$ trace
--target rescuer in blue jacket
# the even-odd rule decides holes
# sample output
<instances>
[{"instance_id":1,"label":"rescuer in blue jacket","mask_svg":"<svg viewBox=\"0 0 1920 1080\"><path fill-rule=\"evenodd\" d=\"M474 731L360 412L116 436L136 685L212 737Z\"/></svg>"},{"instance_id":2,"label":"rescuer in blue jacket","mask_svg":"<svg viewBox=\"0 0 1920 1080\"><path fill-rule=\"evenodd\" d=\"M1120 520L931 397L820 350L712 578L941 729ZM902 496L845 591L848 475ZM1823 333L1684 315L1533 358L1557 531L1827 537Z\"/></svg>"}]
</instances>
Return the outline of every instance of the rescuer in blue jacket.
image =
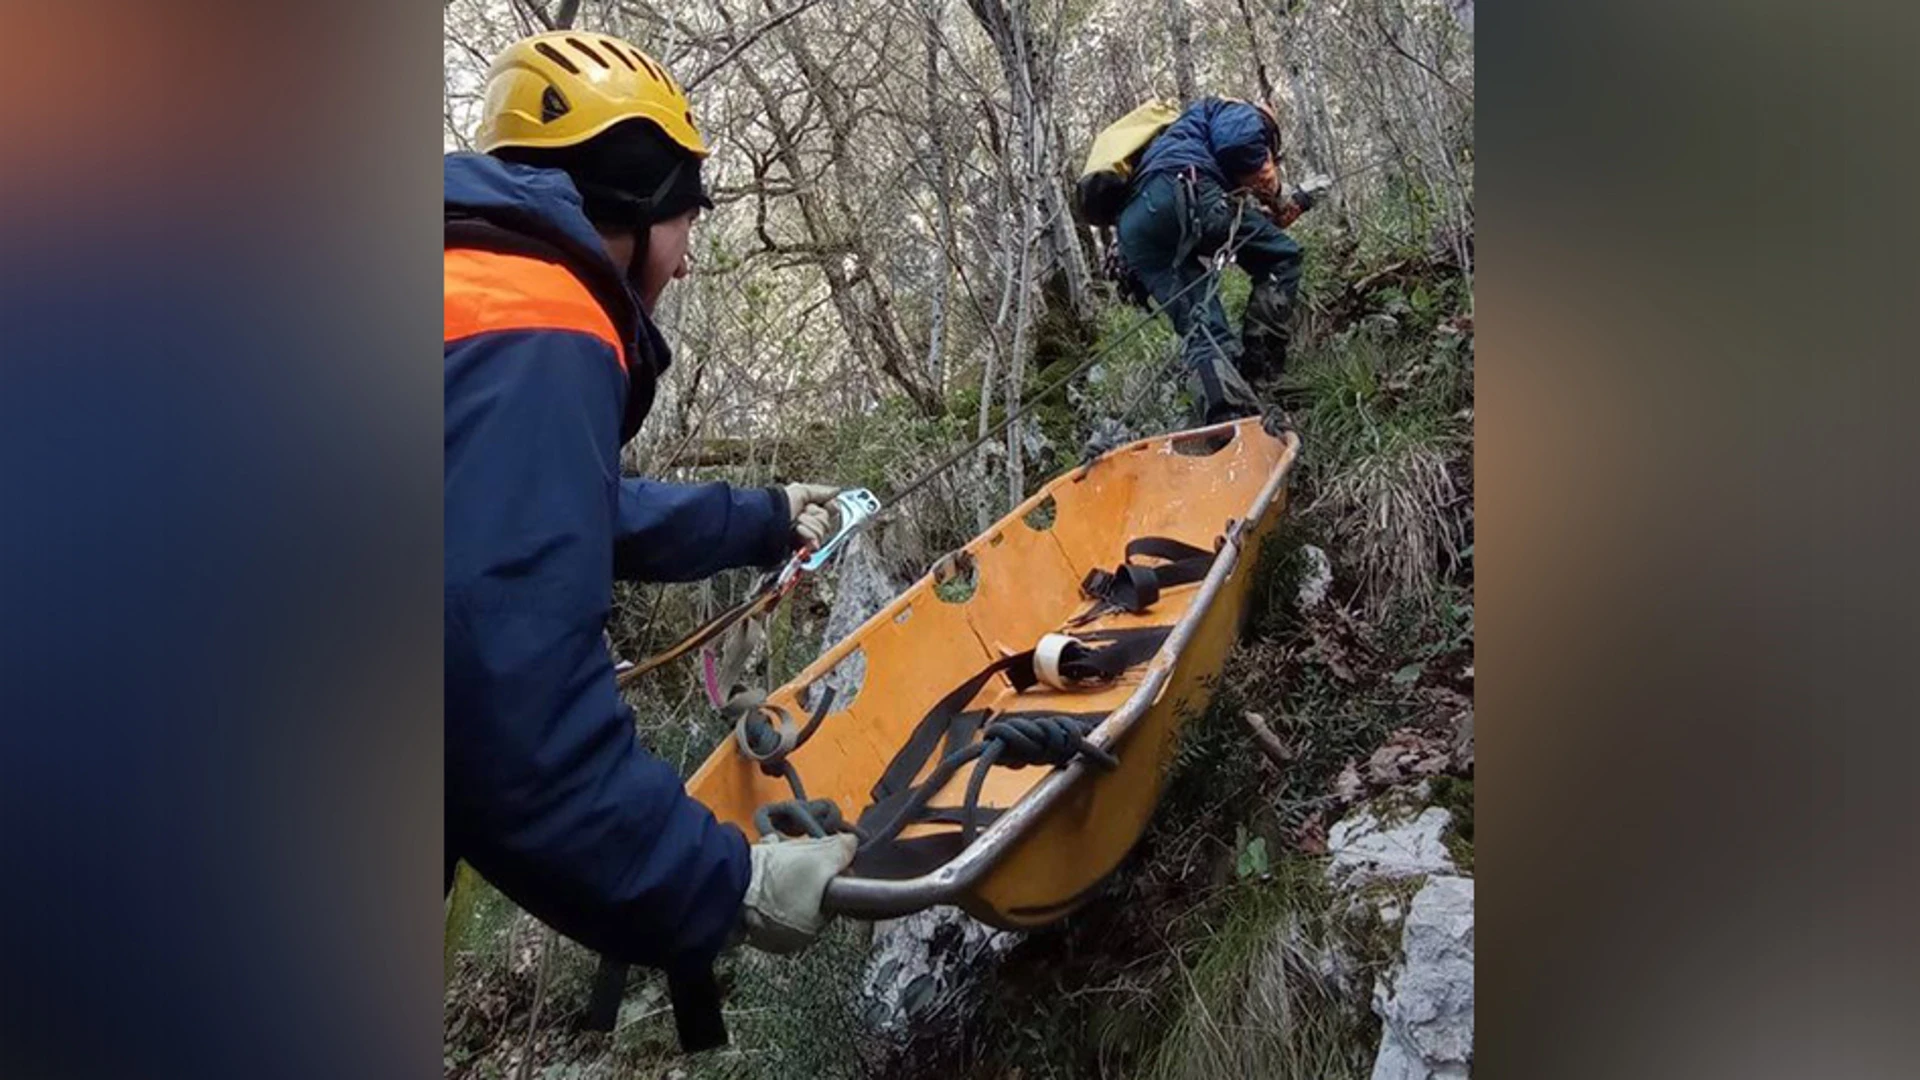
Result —
<instances>
[{"instance_id":1,"label":"rescuer in blue jacket","mask_svg":"<svg viewBox=\"0 0 1920 1080\"><path fill-rule=\"evenodd\" d=\"M676 970L702 970L733 940L780 952L803 947L822 929L821 898L828 881L851 861L853 837L754 844L687 795L676 771L641 748L603 638L614 578L683 582L736 566L770 566L829 533L832 487L801 484L759 489L661 483L619 475L619 454L646 414L670 350L649 317L666 284L686 273L690 226L705 205L699 167L707 152L680 86L651 58L612 37L576 32L536 36L506 49L490 70L476 153L445 158L445 859L448 885L460 859L540 920L614 960Z\"/></svg>"},{"instance_id":2,"label":"rescuer in blue jacket","mask_svg":"<svg viewBox=\"0 0 1920 1080\"><path fill-rule=\"evenodd\" d=\"M1282 229L1311 204L1311 195L1300 190L1285 198L1279 194L1277 122L1264 106L1211 96L1195 102L1147 145L1135 170L1129 200L1116 223L1122 256L1156 302L1165 307L1183 343L1183 356L1193 382L1200 419L1207 423L1259 413L1259 402L1245 378L1277 377L1286 355L1290 309L1301 274L1302 250ZM1196 282L1209 272L1205 260L1230 243L1253 284L1245 316L1243 341L1235 343L1217 289ZM1229 194L1245 192L1266 208L1267 214L1236 207Z\"/></svg>"}]
</instances>

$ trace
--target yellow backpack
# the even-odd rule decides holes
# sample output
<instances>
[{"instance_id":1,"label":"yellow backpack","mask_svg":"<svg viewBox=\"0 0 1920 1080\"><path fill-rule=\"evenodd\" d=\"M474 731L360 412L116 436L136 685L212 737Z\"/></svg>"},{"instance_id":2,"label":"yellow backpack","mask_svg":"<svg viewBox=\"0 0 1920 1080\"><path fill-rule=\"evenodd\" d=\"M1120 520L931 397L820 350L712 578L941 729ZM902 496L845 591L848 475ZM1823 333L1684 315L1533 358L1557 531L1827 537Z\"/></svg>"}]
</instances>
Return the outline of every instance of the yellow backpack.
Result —
<instances>
[{"instance_id":1,"label":"yellow backpack","mask_svg":"<svg viewBox=\"0 0 1920 1080\"><path fill-rule=\"evenodd\" d=\"M1084 168L1077 182L1073 201L1076 215L1086 224L1097 227L1112 227L1126 203L1131 177L1142 153L1157 135L1177 119L1181 110L1175 103L1157 99L1146 102L1100 131L1095 137Z\"/></svg>"}]
</instances>

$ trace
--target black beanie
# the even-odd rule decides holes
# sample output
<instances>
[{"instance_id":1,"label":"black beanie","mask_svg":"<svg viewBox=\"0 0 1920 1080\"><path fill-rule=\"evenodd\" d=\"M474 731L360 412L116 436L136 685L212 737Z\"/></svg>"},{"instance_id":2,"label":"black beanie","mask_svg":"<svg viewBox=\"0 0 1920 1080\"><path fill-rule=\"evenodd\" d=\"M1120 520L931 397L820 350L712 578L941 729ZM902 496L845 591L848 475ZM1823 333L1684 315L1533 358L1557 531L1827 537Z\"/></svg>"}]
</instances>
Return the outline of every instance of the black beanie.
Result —
<instances>
[{"instance_id":1,"label":"black beanie","mask_svg":"<svg viewBox=\"0 0 1920 1080\"><path fill-rule=\"evenodd\" d=\"M553 148L502 147L494 153L501 158L539 167L557 168L568 173L581 193L587 218L596 225L639 229L651 223L676 217L696 207L711 208L713 204L701 185L701 160L680 147L651 122L641 119L628 119L582 143L573 146Z\"/></svg>"}]
</instances>

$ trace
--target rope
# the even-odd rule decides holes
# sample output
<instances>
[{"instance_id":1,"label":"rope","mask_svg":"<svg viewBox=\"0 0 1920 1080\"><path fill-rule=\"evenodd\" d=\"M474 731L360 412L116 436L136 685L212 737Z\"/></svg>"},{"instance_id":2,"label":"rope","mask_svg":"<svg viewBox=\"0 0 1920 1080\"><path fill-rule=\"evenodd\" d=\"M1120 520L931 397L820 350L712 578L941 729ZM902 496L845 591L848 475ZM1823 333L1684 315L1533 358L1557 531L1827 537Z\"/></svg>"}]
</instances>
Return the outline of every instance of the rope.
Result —
<instances>
[{"instance_id":1,"label":"rope","mask_svg":"<svg viewBox=\"0 0 1920 1080\"><path fill-rule=\"evenodd\" d=\"M1086 739L1099 720L1058 715L1009 717L988 723L979 740L946 756L885 825L862 838L861 852L891 841L924 810L935 794L969 761L975 762L963 806L962 843L971 843L977 831L978 800L986 773L996 763L1016 768L1038 765L1064 766L1083 756L1105 770L1117 767L1117 759Z\"/></svg>"},{"instance_id":2,"label":"rope","mask_svg":"<svg viewBox=\"0 0 1920 1080\"><path fill-rule=\"evenodd\" d=\"M830 799L796 799L767 803L755 810L754 823L763 837L778 832L784 835L822 838L833 833L858 831L843 819L837 805Z\"/></svg>"}]
</instances>

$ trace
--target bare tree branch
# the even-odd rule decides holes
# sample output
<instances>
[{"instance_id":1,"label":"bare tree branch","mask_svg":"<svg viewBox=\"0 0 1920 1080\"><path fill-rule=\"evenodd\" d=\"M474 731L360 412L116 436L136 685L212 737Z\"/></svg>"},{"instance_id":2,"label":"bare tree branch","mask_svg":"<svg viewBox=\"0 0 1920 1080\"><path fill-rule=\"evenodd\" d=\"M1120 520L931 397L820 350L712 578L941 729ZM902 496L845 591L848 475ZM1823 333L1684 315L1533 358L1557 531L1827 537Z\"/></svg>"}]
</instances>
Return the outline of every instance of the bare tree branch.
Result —
<instances>
[{"instance_id":1,"label":"bare tree branch","mask_svg":"<svg viewBox=\"0 0 1920 1080\"><path fill-rule=\"evenodd\" d=\"M548 32L558 29L553 19L538 0L517 0L515 7L523 11Z\"/></svg>"},{"instance_id":2,"label":"bare tree branch","mask_svg":"<svg viewBox=\"0 0 1920 1080\"><path fill-rule=\"evenodd\" d=\"M1424 60L1409 52L1389 29L1388 29L1377 11L1371 14L1371 21L1392 50L1427 73L1441 85L1463 100L1471 101L1471 95L1457 86L1441 73Z\"/></svg>"},{"instance_id":3,"label":"bare tree branch","mask_svg":"<svg viewBox=\"0 0 1920 1080\"><path fill-rule=\"evenodd\" d=\"M821 0L803 0L799 4L784 12L767 19L749 31L720 57L683 82L684 87L690 92L755 43L765 34L817 5Z\"/></svg>"}]
</instances>

